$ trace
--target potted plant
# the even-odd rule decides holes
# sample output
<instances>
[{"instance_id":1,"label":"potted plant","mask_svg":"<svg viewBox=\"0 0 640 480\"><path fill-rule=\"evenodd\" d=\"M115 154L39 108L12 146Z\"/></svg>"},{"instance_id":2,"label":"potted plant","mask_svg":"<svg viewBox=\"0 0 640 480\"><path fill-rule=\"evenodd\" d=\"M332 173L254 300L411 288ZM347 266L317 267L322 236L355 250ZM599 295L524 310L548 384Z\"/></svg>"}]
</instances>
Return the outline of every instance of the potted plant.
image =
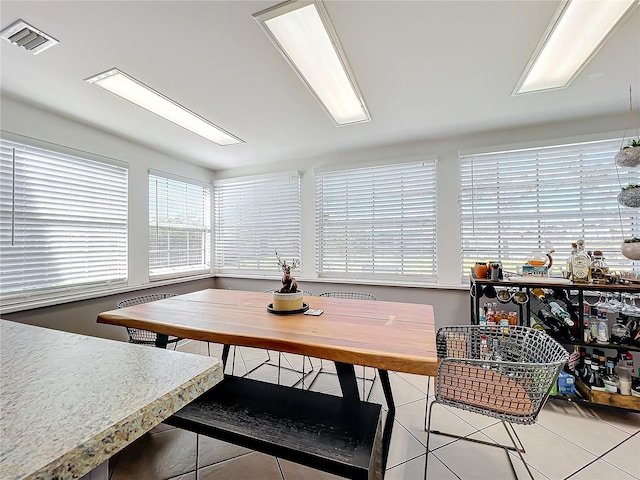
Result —
<instances>
[{"instance_id":1,"label":"potted plant","mask_svg":"<svg viewBox=\"0 0 640 480\"><path fill-rule=\"evenodd\" d=\"M273 293L273 302L272 306L274 311L286 312L300 310L303 308L303 291L299 290L296 279L291 276L291 270L294 270L300 266L300 260L294 259L290 265L276 253L276 257L278 261L279 268L283 271L282 286L279 291Z\"/></svg>"},{"instance_id":2,"label":"potted plant","mask_svg":"<svg viewBox=\"0 0 640 480\"><path fill-rule=\"evenodd\" d=\"M615 157L616 165L623 167L635 167L640 165L640 140L633 139L625 146L621 148L621 149Z\"/></svg>"},{"instance_id":3,"label":"potted plant","mask_svg":"<svg viewBox=\"0 0 640 480\"><path fill-rule=\"evenodd\" d=\"M640 260L640 238L634 237L635 238L625 239L621 247L621 253L627 258L633 260Z\"/></svg>"},{"instance_id":4,"label":"potted plant","mask_svg":"<svg viewBox=\"0 0 640 480\"><path fill-rule=\"evenodd\" d=\"M636 208L640 207L640 184L629 184L627 187L623 187L621 192L617 198L619 203L627 207Z\"/></svg>"}]
</instances>

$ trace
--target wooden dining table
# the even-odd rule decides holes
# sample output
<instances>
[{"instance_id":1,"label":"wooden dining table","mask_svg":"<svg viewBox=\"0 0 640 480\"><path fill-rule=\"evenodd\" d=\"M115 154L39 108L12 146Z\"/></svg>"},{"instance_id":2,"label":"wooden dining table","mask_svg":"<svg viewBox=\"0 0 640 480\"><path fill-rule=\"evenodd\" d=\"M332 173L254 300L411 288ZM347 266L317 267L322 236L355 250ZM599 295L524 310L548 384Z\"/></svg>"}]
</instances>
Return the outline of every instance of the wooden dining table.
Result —
<instances>
[{"instance_id":1,"label":"wooden dining table","mask_svg":"<svg viewBox=\"0 0 640 480\"><path fill-rule=\"evenodd\" d=\"M236 409L233 402L249 401L265 388L265 397L277 404L281 398L299 398L302 404L324 405L326 400L338 413L332 416L343 416L343 422L357 423L355 412L376 416L369 403L360 400L354 368L354 364L372 367L378 370L387 407L387 415L381 437L374 431L372 443L380 441L381 454L380 465L376 468L383 477L395 412L395 405L388 372L394 371L435 377L438 364L435 341L434 311L431 305L308 296L304 297L305 306L324 311L320 316L297 314L276 314L268 310L273 297L268 293L215 289L206 289L157 301L99 313L98 322L147 330L159 333L157 346L162 347L169 336L223 344L223 363L227 361L230 345L247 346L320 358L334 361L342 392L342 398L304 391L288 387L251 384L252 394L241 400L242 394L233 386L241 380L226 378L221 384L229 385L224 408ZM258 438L248 441L233 428L221 428L219 422L213 427L199 410L188 419L176 418L177 425L251 447L339 475L355 478L359 475L343 458L327 460L317 453L318 446L309 446L310 453L300 446L300 437L287 447L271 448L282 440ZM205 409L208 415L223 408L219 399L211 399L217 401L215 410L209 404ZM326 417L319 413L316 424L326 424ZM303 416L292 414L298 423L309 420ZM362 478L370 478L374 460L368 459L370 472ZM270 410L266 416L255 415L272 421L274 413ZM369 454L373 455L376 445L369 445ZM224 387L215 387L218 396ZM382 416L370 421L381 423ZM296 410L292 403L287 411ZM315 415L307 410L307 418ZM270 424L266 432L276 428Z\"/></svg>"}]
</instances>

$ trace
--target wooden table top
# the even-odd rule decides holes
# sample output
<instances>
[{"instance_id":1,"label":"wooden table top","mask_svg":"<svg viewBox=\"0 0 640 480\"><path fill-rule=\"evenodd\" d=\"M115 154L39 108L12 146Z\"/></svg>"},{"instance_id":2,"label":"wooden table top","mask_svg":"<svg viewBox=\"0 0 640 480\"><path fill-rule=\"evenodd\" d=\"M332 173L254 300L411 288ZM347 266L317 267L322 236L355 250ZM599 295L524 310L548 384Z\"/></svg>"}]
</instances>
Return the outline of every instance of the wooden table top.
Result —
<instances>
[{"instance_id":1,"label":"wooden table top","mask_svg":"<svg viewBox=\"0 0 640 480\"><path fill-rule=\"evenodd\" d=\"M325 310L321 316L299 314L281 315L269 313L266 307L273 301L270 293L215 289L206 289L153 302L104 312L98 315L98 322L144 329L164 334L204 341L269 349L393 371L434 376L437 372L434 315L431 305L307 296L303 299L311 308Z\"/></svg>"}]
</instances>

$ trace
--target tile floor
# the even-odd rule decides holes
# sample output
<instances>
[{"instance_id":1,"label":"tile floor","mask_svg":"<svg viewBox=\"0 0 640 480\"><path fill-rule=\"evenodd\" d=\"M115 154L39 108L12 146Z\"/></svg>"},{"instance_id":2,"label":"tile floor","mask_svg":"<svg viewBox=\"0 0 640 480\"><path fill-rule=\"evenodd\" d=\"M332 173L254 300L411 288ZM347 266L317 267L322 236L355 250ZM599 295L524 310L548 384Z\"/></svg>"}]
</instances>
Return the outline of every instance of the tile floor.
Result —
<instances>
[{"instance_id":1,"label":"tile floor","mask_svg":"<svg viewBox=\"0 0 640 480\"><path fill-rule=\"evenodd\" d=\"M640 479L640 414L612 408L587 406L559 400L550 400L539 416L537 424L529 426L517 426L516 430L526 449L525 458L535 479L608 480L625 480ZM308 480L333 479L337 477L206 437L161 424L112 458L110 462L110 479L115 480L153 480L157 479L190 480L229 479L266 480ZM416 375L389 373L397 409L386 473L386 480L410 480L423 478L425 455L424 419L427 378ZM473 479L509 479L513 476L504 450L438 435L431 435L427 478L438 480ZM435 405L433 413L432 428L485 440L508 441L503 427L494 420L456 409ZM266 359L266 351L241 347L237 352L232 365L233 349L227 371L233 366L235 374L243 374ZM340 391L336 376L320 375L313 386L313 390L339 395ZM273 382L277 381L277 368L264 366L251 373L251 377ZM178 349L207 355L207 343L188 342ZM377 379L373 384L370 401L385 403L380 383ZM301 357L285 354L281 359L282 365L301 366ZM528 478L526 471L516 454L511 454L519 478ZM294 373L283 370L280 379L281 384L293 384L296 378ZM211 344L211 355L220 356L221 347ZM271 351L271 358L277 362L278 354ZM373 371L368 368L367 375L371 378ZM314 365L319 366L319 360L313 359ZM324 362L325 370L332 364Z\"/></svg>"}]
</instances>

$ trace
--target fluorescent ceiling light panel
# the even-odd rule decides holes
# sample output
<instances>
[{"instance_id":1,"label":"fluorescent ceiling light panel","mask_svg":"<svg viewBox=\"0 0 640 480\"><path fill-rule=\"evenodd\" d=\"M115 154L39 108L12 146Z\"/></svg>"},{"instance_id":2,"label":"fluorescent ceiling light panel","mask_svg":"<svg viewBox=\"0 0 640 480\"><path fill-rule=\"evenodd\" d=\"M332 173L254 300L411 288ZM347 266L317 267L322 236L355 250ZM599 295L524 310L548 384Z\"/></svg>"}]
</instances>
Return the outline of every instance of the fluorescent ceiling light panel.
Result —
<instances>
[{"instance_id":1,"label":"fluorescent ceiling light panel","mask_svg":"<svg viewBox=\"0 0 640 480\"><path fill-rule=\"evenodd\" d=\"M518 83L513 95L567 87L596 53L619 24L622 18L638 4L638 0L568 0L561 3Z\"/></svg>"},{"instance_id":2,"label":"fluorescent ceiling light panel","mask_svg":"<svg viewBox=\"0 0 640 480\"><path fill-rule=\"evenodd\" d=\"M137 105L209 140L221 146L244 143L244 141L232 135L182 106L117 69L112 69L85 80Z\"/></svg>"},{"instance_id":3,"label":"fluorescent ceiling light panel","mask_svg":"<svg viewBox=\"0 0 640 480\"><path fill-rule=\"evenodd\" d=\"M252 15L326 111L339 126L370 121L371 119L331 24L323 4L319 1L289 1Z\"/></svg>"}]
</instances>

